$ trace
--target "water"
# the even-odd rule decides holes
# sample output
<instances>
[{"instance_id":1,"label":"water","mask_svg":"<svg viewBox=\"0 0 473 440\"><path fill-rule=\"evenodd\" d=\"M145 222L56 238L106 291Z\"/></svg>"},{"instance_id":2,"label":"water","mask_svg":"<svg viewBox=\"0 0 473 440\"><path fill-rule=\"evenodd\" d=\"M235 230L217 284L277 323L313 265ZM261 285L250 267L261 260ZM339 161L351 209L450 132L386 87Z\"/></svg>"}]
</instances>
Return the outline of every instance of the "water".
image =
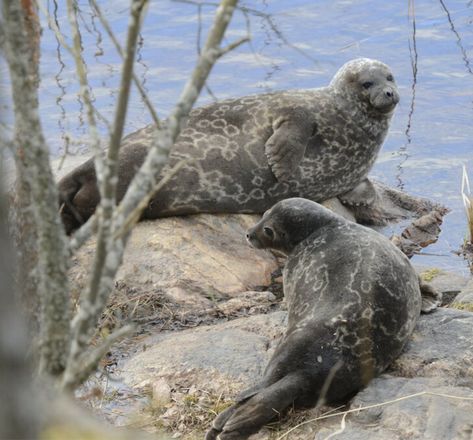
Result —
<instances>
[{"instance_id":1,"label":"water","mask_svg":"<svg viewBox=\"0 0 473 440\"><path fill-rule=\"evenodd\" d=\"M215 68L209 80L210 92L205 90L199 100L199 105L217 99L281 89L325 86L339 66L350 59L362 56L380 59L392 67L401 93L401 100L380 157L371 174L375 178L413 194L430 198L448 206L452 212L446 217L439 242L428 248L428 255L415 256L413 262L468 273L466 263L452 252L459 249L466 235L466 221L460 193L461 167L465 163L473 179L473 74L469 56L472 51L473 31L473 2L466 0L418 0L410 15L407 2L382 2L378 0L310 1L254 0L239 3L246 10L237 12L227 34L227 43L247 35L248 22L253 40L224 57ZM160 115L165 116L172 107L196 59L199 29L203 39L214 12L211 0L198 8L195 4L162 0L151 2L142 31L136 71ZM64 150L82 151L87 138L84 110L77 97L78 90L73 60L64 49L59 50L54 35L43 18L41 106L41 114L47 139L54 155ZM80 1L83 36L86 60L97 106L103 118L111 122L118 87L121 61L86 1ZM125 40L129 0L100 0L100 6L121 42ZM150 122L150 118L138 95L133 93L125 132L130 132ZM65 3L61 0L56 17L62 31L69 34ZM49 0L49 11L54 15L55 3ZM101 130L106 134L106 124L101 122ZM418 68L414 82L413 64Z\"/></svg>"}]
</instances>

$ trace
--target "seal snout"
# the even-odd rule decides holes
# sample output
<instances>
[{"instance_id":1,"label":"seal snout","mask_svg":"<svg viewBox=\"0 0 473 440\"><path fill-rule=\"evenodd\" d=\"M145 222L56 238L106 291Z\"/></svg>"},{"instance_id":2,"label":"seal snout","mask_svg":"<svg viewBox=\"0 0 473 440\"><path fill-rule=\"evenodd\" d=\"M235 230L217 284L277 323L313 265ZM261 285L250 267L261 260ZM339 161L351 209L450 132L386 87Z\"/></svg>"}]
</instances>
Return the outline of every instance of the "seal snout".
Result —
<instances>
[{"instance_id":1,"label":"seal snout","mask_svg":"<svg viewBox=\"0 0 473 440\"><path fill-rule=\"evenodd\" d=\"M259 240L257 234L257 229L255 227L248 229L246 232L246 239L249 244L253 247L258 249L262 248L262 245Z\"/></svg>"},{"instance_id":2,"label":"seal snout","mask_svg":"<svg viewBox=\"0 0 473 440\"><path fill-rule=\"evenodd\" d=\"M386 87L384 90L384 94L386 98L388 101L390 100L392 104L396 105L399 101L400 98L398 93L397 90L392 87Z\"/></svg>"}]
</instances>

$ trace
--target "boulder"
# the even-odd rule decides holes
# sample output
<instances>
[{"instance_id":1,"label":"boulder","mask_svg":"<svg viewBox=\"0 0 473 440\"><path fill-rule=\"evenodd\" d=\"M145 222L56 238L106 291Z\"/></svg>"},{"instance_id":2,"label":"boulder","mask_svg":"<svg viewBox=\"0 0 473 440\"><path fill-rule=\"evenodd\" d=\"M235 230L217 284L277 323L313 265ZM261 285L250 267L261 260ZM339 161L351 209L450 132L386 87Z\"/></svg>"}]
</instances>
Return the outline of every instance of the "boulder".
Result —
<instances>
[{"instance_id":1,"label":"boulder","mask_svg":"<svg viewBox=\"0 0 473 440\"><path fill-rule=\"evenodd\" d=\"M334 417L329 426L325 425L315 435L314 440L325 440L331 435L337 432L333 437L338 440L372 440L387 439L392 440L419 439L470 439L472 432L473 394L471 388L463 387L444 386L441 380L428 378L398 378L385 375L373 380L367 388L361 392L353 399L350 409L361 409L349 414L345 420L345 427L341 429L341 416Z\"/></svg>"},{"instance_id":2,"label":"boulder","mask_svg":"<svg viewBox=\"0 0 473 440\"><path fill-rule=\"evenodd\" d=\"M473 312L473 279L470 280L463 288L460 293L456 296L452 305L451 306L455 308L468 310Z\"/></svg>"},{"instance_id":3,"label":"boulder","mask_svg":"<svg viewBox=\"0 0 473 440\"><path fill-rule=\"evenodd\" d=\"M116 277L116 288L111 300L121 304L128 302L139 304L160 302L168 305L168 309L177 313L179 309L206 312L221 301L240 297L244 292L267 289L273 282L273 274L278 275L279 264L277 259L270 251L254 249L247 244L244 231L256 222L259 217L250 215L200 215L162 219L159 221L142 221L134 228L124 256L124 262ZM73 289L78 292L86 285L95 251L95 240L91 238L74 257L70 273ZM138 309L138 318L155 316L154 311Z\"/></svg>"},{"instance_id":4,"label":"boulder","mask_svg":"<svg viewBox=\"0 0 473 440\"><path fill-rule=\"evenodd\" d=\"M351 401L349 408L354 409L371 405L379 405L372 409L350 413L345 420L346 426L336 438L368 440L384 438L395 439L461 439L463 434L471 432L473 407L473 313L449 309L440 309L431 314L422 315L405 351L386 373L375 379ZM195 410L213 407L217 398L222 410L238 392L257 383L286 325L286 312L280 311L268 314L241 318L211 326L149 337L142 342L146 350L133 355L122 366L120 375L126 384L137 391L164 381L175 394L173 398L174 412L180 415L183 405L190 400L189 391L198 403ZM340 429L341 415L319 422L307 423L291 432L291 439L304 439L317 434L316 439L323 439ZM288 431L293 422L289 421L279 426L280 434ZM314 410L305 413L301 410L296 418L315 417ZM168 404L162 418L168 420L173 414ZM256 438L268 438L269 434L263 431ZM204 420L209 424L212 416ZM403 398L418 393L422 395Z\"/></svg>"}]
</instances>

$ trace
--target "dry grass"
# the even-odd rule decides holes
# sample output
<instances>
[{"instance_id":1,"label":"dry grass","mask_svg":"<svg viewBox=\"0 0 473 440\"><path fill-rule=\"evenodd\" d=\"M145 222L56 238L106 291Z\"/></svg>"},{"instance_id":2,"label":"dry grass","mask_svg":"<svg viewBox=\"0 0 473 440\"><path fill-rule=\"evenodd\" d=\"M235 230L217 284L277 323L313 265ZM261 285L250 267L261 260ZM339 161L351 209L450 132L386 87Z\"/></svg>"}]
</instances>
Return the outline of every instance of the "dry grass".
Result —
<instances>
[{"instance_id":1,"label":"dry grass","mask_svg":"<svg viewBox=\"0 0 473 440\"><path fill-rule=\"evenodd\" d=\"M440 270L436 268L433 268L422 272L420 275L423 281L430 282L436 277L440 274Z\"/></svg>"},{"instance_id":2,"label":"dry grass","mask_svg":"<svg viewBox=\"0 0 473 440\"><path fill-rule=\"evenodd\" d=\"M219 387L205 389L198 389L197 387L174 383L171 387L170 399L166 402L154 399L151 390L145 391L149 399L147 405L130 425L135 428L139 427L148 431L168 432L177 438L184 438L188 440L203 439L204 433L208 430L217 414L229 407L233 402L228 396L236 395L236 388L240 389L240 385L220 383Z\"/></svg>"},{"instance_id":3,"label":"dry grass","mask_svg":"<svg viewBox=\"0 0 473 440\"><path fill-rule=\"evenodd\" d=\"M473 312L473 304L468 303L454 302L448 306L450 307L448 308L453 308L459 310L467 311L469 312Z\"/></svg>"}]
</instances>

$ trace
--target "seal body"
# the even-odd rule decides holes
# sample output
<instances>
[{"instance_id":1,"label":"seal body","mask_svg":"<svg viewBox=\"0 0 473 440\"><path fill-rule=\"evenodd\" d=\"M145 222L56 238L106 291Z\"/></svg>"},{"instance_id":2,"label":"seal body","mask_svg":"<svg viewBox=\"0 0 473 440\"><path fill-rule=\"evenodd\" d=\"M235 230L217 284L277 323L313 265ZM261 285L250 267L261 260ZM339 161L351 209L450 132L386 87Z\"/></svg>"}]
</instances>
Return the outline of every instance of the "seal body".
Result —
<instances>
[{"instance_id":1,"label":"seal body","mask_svg":"<svg viewBox=\"0 0 473 440\"><path fill-rule=\"evenodd\" d=\"M206 439L245 439L290 406L303 407L313 406L320 401L332 403L346 400L389 366L400 353L413 330L421 310L421 294L418 277L405 255L380 234L363 226L347 221L318 204L308 200L295 198L281 201L265 214L260 222L248 232L247 238L254 247L279 249L289 255L283 272L284 292L288 307L288 324L286 333L268 364L261 382L255 387L242 393L235 405L226 410L216 419Z\"/></svg>"},{"instance_id":2,"label":"seal body","mask_svg":"<svg viewBox=\"0 0 473 440\"><path fill-rule=\"evenodd\" d=\"M358 59L347 63L337 72L329 86L317 89L276 92L227 100L195 109L191 113L187 126L180 134L171 152L169 163L161 172L162 177L177 163L183 159L192 159L153 198L143 214L144 219L204 212L261 213L278 201L293 196L299 196L318 201L348 193L344 201L350 203L349 192L364 181L386 136L393 111L400 97L390 69L378 60ZM85 221L93 212L100 198L97 187L93 161L89 160L64 178L59 184L61 200L64 204L63 219L69 233ZM136 171L142 164L152 141L154 126L149 126L126 137L123 141L119 162L119 182L117 200L121 199ZM359 193L354 193L356 199L360 199Z\"/></svg>"}]
</instances>

